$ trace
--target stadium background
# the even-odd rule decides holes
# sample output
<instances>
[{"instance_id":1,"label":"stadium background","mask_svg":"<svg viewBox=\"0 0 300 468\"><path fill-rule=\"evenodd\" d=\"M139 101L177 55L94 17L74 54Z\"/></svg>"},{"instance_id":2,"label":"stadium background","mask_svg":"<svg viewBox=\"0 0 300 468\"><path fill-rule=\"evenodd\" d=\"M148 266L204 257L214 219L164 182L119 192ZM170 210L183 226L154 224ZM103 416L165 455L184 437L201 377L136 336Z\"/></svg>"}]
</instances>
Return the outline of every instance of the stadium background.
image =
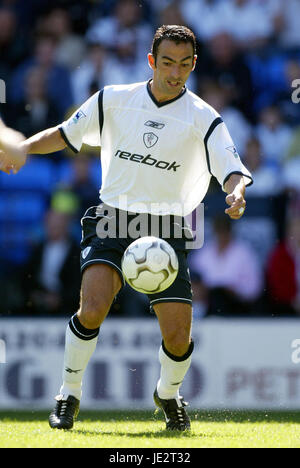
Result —
<instances>
[{"instance_id":1,"label":"stadium background","mask_svg":"<svg viewBox=\"0 0 300 468\"><path fill-rule=\"evenodd\" d=\"M253 174L255 184L247 190L247 211L239 222L229 222L220 215L225 209L224 194L213 179L205 201L205 248L192 254L190 260L194 294L194 333L198 349L187 385L188 396L197 406L270 407L300 407L298 356L293 359L300 309L300 105L293 84L300 79L300 30L297 23L300 13L300 2L296 0L119 0L88 1L4 0L0 2L0 77L6 84L6 103L1 104L0 115L7 124L29 136L61 122L92 94L105 85L143 81L152 75L145 59L156 27L162 24L184 24L193 28L198 40L198 64L188 83L188 87L218 110L228 127L242 159ZM78 266L81 217L87 207L97 204L101 175L101 165L97 151L86 146L76 158L68 150L47 156L31 156L26 166L15 176L0 175L0 338L6 343L6 364L0 365L0 407L49 406L59 383L63 336L67 318L75 312L78 305L80 279ZM152 383L158 371L155 361L160 339L156 321L150 314L147 299L126 287L113 305L88 375L87 407L96 400L100 407L140 405L151 406ZM123 391L119 385L121 379L127 382ZM110 396L108 387L115 389L115 397Z\"/></svg>"}]
</instances>

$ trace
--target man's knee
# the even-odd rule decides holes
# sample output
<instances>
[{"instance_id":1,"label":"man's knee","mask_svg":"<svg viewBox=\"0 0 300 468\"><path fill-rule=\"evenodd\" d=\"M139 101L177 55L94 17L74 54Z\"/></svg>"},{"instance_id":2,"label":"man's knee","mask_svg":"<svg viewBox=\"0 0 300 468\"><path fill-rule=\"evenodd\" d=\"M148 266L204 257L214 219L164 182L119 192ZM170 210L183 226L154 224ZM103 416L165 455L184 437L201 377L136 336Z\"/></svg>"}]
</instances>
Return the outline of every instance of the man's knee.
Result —
<instances>
[{"instance_id":1,"label":"man's knee","mask_svg":"<svg viewBox=\"0 0 300 468\"><path fill-rule=\"evenodd\" d=\"M78 314L79 319L83 326L90 329L98 328L101 325L109 311L112 303L121 286L121 282L117 272L108 265L97 264L91 266L85 270L82 283L81 292L81 302Z\"/></svg>"},{"instance_id":2,"label":"man's knee","mask_svg":"<svg viewBox=\"0 0 300 468\"><path fill-rule=\"evenodd\" d=\"M79 319L83 326L90 329L98 328L101 325L109 311L112 302L104 298L99 298L95 299L91 298L82 302L79 310L78 315Z\"/></svg>"},{"instance_id":3,"label":"man's knee","mask_svg":"<svg viewBox=\"0 0 300 468\"><path fill-rule=\"evenodd\" d=\"M173 355L180 357L187 353L191 343L191 339L190 334L188 330L184 331L185 330L171 330L164 333L164 344L167 350Z\"/></svg>"}]
</instances>

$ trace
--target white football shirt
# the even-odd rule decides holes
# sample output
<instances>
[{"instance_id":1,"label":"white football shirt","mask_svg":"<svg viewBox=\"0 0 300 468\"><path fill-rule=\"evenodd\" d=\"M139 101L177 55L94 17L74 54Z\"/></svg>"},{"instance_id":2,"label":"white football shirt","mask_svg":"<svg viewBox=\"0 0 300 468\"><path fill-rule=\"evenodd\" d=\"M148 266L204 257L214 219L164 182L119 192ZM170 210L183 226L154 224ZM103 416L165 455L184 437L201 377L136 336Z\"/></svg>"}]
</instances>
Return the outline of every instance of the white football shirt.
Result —
<instances>
[{"instance_id":1,"label":"white football shirt","mask_svg":"<svg viewBox=\"0 0 300 468\"><path fill-rule=\"evenodd\" d=\"M231 173L243 174L246 186L252 183L252 176L242 163L227 129L220 116L214 109L186 88L174 99L159 103L153 95L148 81L129 85L114 85L105 87L91 97L66 121L59 127L62 135L66 142L75 152L79 151L83 143L93 146L101 146L102 182L99 198L108 205L128 211L185 216L193 211L203 199L208 189L212 174L216 177L223 188Z\"/></svg>"}]
</instances>

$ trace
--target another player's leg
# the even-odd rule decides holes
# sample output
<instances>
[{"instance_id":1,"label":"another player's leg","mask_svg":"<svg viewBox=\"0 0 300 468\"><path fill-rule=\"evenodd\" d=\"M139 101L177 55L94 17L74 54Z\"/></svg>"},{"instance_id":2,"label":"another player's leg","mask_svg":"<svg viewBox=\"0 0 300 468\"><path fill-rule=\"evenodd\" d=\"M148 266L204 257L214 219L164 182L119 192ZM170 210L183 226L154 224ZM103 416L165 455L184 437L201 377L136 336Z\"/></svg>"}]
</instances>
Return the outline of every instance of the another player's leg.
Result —
<instances>
[{"instance_id":1,"label":"another player's leg","mask_svg":"<svg viewBox=\"0 0 300 468\"><path fill-rule=\"evenodd\" d=\"M102 264L93 264L86 269L83 274L81 292L81 302L79 311L71 319L67 327L66 335L63 376L63 384L57 397L56 396L57 403L49 418L49 423L52 428L65 429L71 429L78 413L81 396L82 381L85 370L92 355L96 347L100 326L104 320L116 295L121 287L121 282L118 272L108 265Z\"/></svg>"},{"instance_id":2,"label":"another player's leg","mask_svg":"<svg viewBox=\"0 0 300 468\"><path fill-rule=\"evenodd\" d=\"M191 338L192 312L192 308L190 304L170 302L171 303L162 303L155 304L154 309L158 318L163 339L162 345L159 351L159 359L161 366L160 378L154 393L154 400L156 405L162 409L165 415L167 429L184 431L190 429L190 421L184 407L188 405L179 394L179 390L185 376L191 364L191 356L193 349L193 342Z\"/></svg>"}]
</instances>

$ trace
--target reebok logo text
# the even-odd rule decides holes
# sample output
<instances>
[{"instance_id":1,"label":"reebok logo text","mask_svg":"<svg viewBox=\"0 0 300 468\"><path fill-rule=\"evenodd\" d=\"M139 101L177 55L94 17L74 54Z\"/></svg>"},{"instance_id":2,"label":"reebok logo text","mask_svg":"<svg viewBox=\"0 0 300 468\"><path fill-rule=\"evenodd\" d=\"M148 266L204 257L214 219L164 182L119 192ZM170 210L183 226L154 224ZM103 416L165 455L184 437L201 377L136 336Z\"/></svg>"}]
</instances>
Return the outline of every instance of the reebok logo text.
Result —
<instances>
[{"instance_id":1,"label":"reebok logo text","mask_svg":"<svg viewBox=\"0 0 300 468\"><path fill-rule=\"evenodd\" d=\"M130 160L130 161L156 167L160 169L167 170L172 170L176 172L180 166L181 165L176 163L176 161L170 163L166 161L159 161L156 159L151 157L150 153L146 156L129 152L118 150L115 155L116 158L117 156L122 159Z\"/></svg>"},{"instance_id":2,"label":"reebok logo text","mask_svg":"<svg viewBox=\"0 0 300 468\"><path fill-rule=\"evenodd\" d=\"M148 120L144 125L157 129L163 129L165 126L165 124L156 122L154 121Z\"/></svg>"}]
</instances>

